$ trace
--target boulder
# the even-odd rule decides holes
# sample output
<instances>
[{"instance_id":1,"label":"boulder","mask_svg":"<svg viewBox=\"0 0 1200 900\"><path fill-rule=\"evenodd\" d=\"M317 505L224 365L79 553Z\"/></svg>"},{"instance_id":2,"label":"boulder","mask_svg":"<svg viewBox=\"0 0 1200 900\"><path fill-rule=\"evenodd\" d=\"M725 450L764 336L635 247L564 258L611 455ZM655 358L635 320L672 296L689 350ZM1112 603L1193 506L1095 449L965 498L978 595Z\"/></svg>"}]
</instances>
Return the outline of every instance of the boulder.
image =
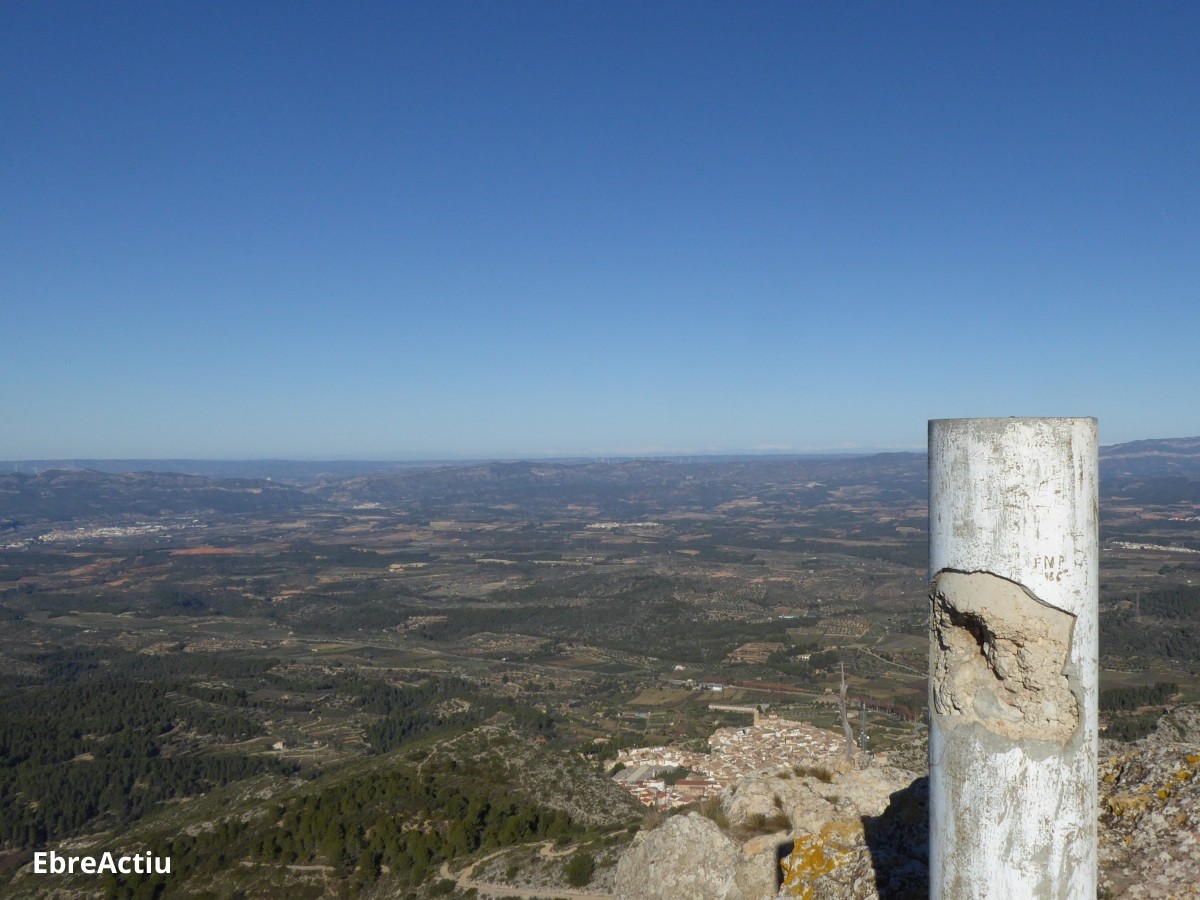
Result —
<instances>
[{"instance_id":1,"label":"boulder","mask_svg":"<svg viewBox=\"0 0 1200 900\"><path fill-rule=\"evenodd\" d=\"M742 900L736 882L740 853L737 844L711 820L696 813L669 817L658 829L639 833L618 862L615 878L614 893L619 900Z\"/></svg>"}]
</instances>

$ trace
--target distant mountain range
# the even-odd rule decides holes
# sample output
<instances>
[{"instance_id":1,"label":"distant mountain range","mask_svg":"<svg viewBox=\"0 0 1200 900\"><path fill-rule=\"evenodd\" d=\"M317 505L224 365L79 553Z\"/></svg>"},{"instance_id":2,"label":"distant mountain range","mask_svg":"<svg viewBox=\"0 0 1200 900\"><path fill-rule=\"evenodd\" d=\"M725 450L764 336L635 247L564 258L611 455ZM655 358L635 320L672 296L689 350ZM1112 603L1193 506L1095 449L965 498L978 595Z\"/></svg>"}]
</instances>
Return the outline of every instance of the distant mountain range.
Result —
<instances>
[{"instance_id":1,"label":"distant mountain range","mask_svg":"<svg viewBox=\"0 0 1200 900\"><path fill-rule=\"evenodd\" d=\"M174 473L226 479L237 478L273 480L302 485L354 477L453 467L504 466L513 461L471 460L406 460L402 461L348 460L315 461L278 459L255 460L140 459L0 460L0 472L35 474L49 470L88 470L113 474L140 472ZM1200 437L1143 440L1101 447L1102 474L1200 477ZM658 462L688 464L836 460L871 460L889 456L923 458L925 454L917 452L880 453L781 454L669 457L537 459L523 463L549 466L600 463Z\"/></svg>"},{"instance_id":2,"label":"distant mountain range","mask_svg":"<svg viewBox=\"0 0 1200 900\"><path fill-rule=\"evenodd\" d=\"M457 464L452 461L367 461L347 460L325 461L279 460L112 459L0 461L0 472L36 474L50 470L87 470L112 474L140 472L174 473L216 478L245 478L283 481L298 484L309 483L332 478L341 478L374 473L384 473Z\"/></svg>"},{"instance_id":3,"label":"distant mountain range","mask_svg":"<svg viewBox=\"0 0 1200 900\"><path fill-rule=\"evenodd\" d=\"M1117 476L1177 476L1192 479L1200 479L1200 437L1133 441L1101 448L1100 455L1102 475Z\"/></svg>"},{"instance_id":4,"label":"distant mountain range","mask_svg":"<svg viewBox=\"0 0 1200 900\"><path fill-rule=\"evenodd\" d=\"M260 480L237 478L217 478L173 473L141 472L114 474L84 469L52 469L33 475L18 472L0 475L0 528L19 522L60 522L99 517L132 516L149 518L207 511L233 514L278 512L326 504L321 499L291 486Z\"/></svg>"},{"instance_id":5,"label":"distant mountain range","mask_svg":"<svg viewBox=\"0 0 1200 900\"><path fill-rule=\"evenodd\" d=\"M431 463L354 461L316 462L278 460L217 462L186 460L31 461L0 464L15 471L0 474L0 523L65 522L100 516L157 516L207 512L220 514L277 513L377 504L383 507L434 510L471 507L502 517L507 506L517 515L556 515L574 507L617 519L651 515L662 507L706 509L751 496L780 505L821 503L837 491L866 487L894 501L925 501L927 472L925 453L885 453L870 455L708 457L657 459ZM1148 505L1200 500L1200 437L1139 441L1103 447L1100 455L1102 494Z\"/></svg>"}]
</instances>

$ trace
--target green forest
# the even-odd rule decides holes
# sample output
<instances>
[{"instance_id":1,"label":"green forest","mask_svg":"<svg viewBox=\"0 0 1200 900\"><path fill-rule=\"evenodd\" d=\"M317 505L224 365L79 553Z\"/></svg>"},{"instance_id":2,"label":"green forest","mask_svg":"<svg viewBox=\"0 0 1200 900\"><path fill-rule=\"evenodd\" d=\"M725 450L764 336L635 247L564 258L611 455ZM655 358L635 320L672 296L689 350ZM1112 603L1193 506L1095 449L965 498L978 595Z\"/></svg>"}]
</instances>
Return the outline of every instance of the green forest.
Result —
<instances>
[{"instance_id":1,"label":"green forest","mask_svg":"<svg viewBox=\"0 0 1200 900\"><path fill-rule=\"evenodd\" d=\"M427 880L441 863L478 851L538 840L567 841L584 833L565 813L537 807L507 794L504 785L471 768L441 769L420 774L407 768L380 768L331 780L271 806L267 815L253 821L226 821L196 835L179 835L150 850L172 858L172 875L138 875L108 878L106 896L114 898L157 897L168 883L194 879L193 884L224 872L232 859L242 860L251 867L313 864L330 866L345 890L355 895L386 874L393 884L415 886Z\"/></svg>"}]
</instances>

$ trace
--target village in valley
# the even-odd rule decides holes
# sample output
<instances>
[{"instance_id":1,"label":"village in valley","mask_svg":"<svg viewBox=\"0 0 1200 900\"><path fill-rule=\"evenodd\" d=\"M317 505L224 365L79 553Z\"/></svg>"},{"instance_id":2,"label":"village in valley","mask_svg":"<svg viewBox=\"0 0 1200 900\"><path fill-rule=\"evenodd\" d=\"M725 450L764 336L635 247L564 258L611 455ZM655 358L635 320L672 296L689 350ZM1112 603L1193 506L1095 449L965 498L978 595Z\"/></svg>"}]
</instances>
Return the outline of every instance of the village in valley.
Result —
<instances>
[{"instance_id":1,"label":"village in valley","mask_svg":"<svg viewBox=\"0 0 1200 900\"><path fill-rule=\"evenodd\" d=\"M830 731L771 715L761 715L756 708L749 708L754 723L748 726L719 728L709 739L709 753L691 752L668 746L634 748L618 753L614 780L644 805L659 809L670 809L714 797L746 775L783 767L817 767L846 752L844 739Z\"/></svg>"}]
</instances>

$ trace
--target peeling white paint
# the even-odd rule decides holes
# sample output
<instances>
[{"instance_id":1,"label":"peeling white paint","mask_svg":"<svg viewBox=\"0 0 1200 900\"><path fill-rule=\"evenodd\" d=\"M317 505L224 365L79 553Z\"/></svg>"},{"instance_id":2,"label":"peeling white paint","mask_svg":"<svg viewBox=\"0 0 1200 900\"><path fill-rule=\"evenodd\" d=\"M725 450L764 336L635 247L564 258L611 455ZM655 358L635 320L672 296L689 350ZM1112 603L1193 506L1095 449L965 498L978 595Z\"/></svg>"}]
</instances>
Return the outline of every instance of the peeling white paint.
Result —
<instances>
[{"instance_id":1,"label":"peeling white paint","mask_svg":"<svg viewBox=\"0 0 1200 900\"><path fill-rule=\"evenodd\" d=\"M1096 897L1096 830L1098 537L1096 421L1088 418L931 420L930 424L930 574L935 583L934 612L967 628L972 644L952 630L931 628L930 833L930 881L932 898L1088 898ZM984 690L980 667L999 683ZM1028 622L1016 623L1024 607Z\"/></svg>"}]
</instances>

